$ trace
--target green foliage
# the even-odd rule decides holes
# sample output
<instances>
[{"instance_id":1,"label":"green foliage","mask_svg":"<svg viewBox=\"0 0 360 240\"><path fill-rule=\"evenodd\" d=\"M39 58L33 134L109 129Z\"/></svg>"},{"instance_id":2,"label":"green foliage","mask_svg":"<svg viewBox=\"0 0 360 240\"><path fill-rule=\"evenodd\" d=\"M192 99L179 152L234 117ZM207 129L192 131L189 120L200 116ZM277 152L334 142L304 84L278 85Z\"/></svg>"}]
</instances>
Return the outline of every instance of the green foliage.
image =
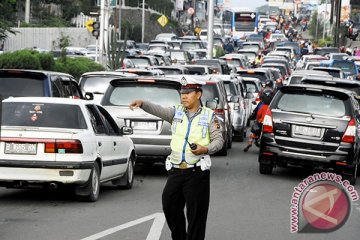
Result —
<instances>
[{"instance_id":1,"label":"green foliage","mask_svg":"<svg viewBox=\"0 0 360 240\"><path fill-rule=\"evenodd\" d=\"M0 3L0 46L3 41L7 38L9 34L15 34L16 32L11 29L12 26L16 19L15 8L16 10L16 0L1 0Z\"/></svg>"},{"instance_id":2,"label":"green foliage","mask_svg":"<svg viewBox=\"0 0 360 240\"><path fill-rule=\"evenodd\" d=\"M68 73L75 77L75 79L79 79L82 74L86 72L98 71L102 71L105 70L103 66L94 62L94 61L85 57L78 57L74 58L67 58L65 62L60 59L56 60L55 63L55 71L58 71Z\"/></svg>"},{"instance_id":3,"label":"green foliage","mask_svg":"<svg viewBox=\"0 0 360 240\"><path fill-rule=\"evenodd\" d=\"M172 15L171 14L172 9L173 11L174 6L173 2L170 0L146 0L145 3L145 8L151 7L150 8L163 13L168 16ZM125 0L125 4L128 6L135 7L142 7L142 1L126 0Z\"/></svg>"},{"instance_id":4,"label":"green foliage","mask_svg":"<svg viewBox=\"0 0 360 240\"><path fill-rule=\"evenodd\" d=\"M0 55L0 68L15 69L23 69L42 70L57 71L71 74L78 79L83 73L87 72L96 71L100 71L105 70L103 66L94 62L93 60L83 57L73 58L69 58L65 57L65 61L61 58L55 61L51 53L40 53L36 51L32 50L22 50L18 51L12 52L7 52Z\"/></svg>"},{"instance_id":5,"label":"green foliage","mask_svg":"<svg viewBox=\"0 0 360 240\"><path fill-rule=\"evenodd\" d=\"M318 44L319 48L320 47L330 46L333 45L333 39L329 37L328 37L324 39L319 39Z\"/></svg>"},{"instance_id":6,"label":"green foliage","mask_svg":"<svg viewBox=\"0 0 360 240\"><path fill-rule=\"evenodd\" d=\"M10 52L1 54L0 57L0 68L17 69L42 69L41 64L39 59L35 53L29 50L19 50L21 51Z\"/></svg>"}]
</instances>

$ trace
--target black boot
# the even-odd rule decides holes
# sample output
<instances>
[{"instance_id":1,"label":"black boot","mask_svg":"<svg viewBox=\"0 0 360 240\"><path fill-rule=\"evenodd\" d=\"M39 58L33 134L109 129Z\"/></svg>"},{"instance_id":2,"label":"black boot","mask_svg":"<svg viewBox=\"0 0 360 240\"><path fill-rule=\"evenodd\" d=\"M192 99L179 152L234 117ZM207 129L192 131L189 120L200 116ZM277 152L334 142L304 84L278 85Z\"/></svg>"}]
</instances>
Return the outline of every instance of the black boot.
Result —
<instances>
[{"instance_id":1,"label":"black boot","mask_svg":"<svg viewBox=\"0 0 360 240\"><path fill-rule=\"evenodd\" d=\"M248 144L244 149L243 151L246 152L249 150L252 145L253 144Z\"/></svg>"}]
</instances>

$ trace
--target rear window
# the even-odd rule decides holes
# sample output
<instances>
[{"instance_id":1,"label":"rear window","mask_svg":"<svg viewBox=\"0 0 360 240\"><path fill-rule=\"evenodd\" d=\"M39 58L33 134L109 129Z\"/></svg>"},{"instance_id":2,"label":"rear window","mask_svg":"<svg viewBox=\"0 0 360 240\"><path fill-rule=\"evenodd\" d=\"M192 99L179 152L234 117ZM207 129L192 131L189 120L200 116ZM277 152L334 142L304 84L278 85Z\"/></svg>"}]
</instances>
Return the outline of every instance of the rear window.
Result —
<instances>
[{"instance_id":1,"label":"rear window","mask_svg":"<svg viewBox=\"0 0 360 240\"><path fill-rule=\"evenodd\" d=\"M293 76L291 77L290 78L288 83L290 84L288 85L293 84L299 84L301 81L303 77L304 76Z\"/></svg>"},{"instance_id":2,"label":"rear window","mask_svg":"<svg viewBox=\"0 0 360 240\"><path fill-rule=\"evenodd\" d=\"M262 82L265 82L267 79L265 75L266 74L262 74L258 73L260 74L254 73L255 74L249 73L240 73L240 76L245 77L257 78L258 79Z\"/></svg>"},{"instance_id":3,"label":"rear window","mask_svg":"<svg viewBox=\"0 0 360 240\"><path fill-rule=\"evenodd\" d=\"M179 69L159 69L163 71L165 75L175 75L182 74L182 71Z\"/></svg>"},{"instance_id":4,"label":"rear window","mask_svg":"<svg viewBox=\"0 0 360 240\"><path fill-rule=\"evenodd\" d=\"M80 86L83 90L85 92L90 92L95 93L93 92L100 93L105 93L110 81L114 79L114 77L110 77L112 78L101 76L102 77L96 76L94 77L84 77L81 79Z\"/></svg>"},{"instance_id":5,"label":"rear window","mask_svg":"<svg viewBox=\"0 0 360 240\"><path fill-rule=\"evenodd\" d=\"M136 65L151 65L151 63L149 59L145 58L130 58L131 61Z\"/></svg>"},{"instance_id":6,"label":"rear window","mask_svg":"<svg viewBox=\"0 0 360 240\"><path fill-rule=\"evenodd\" d=\"M256 93L260 92L259 91L258 86L257 87L256 83L252 82L249 82L245 81L245 85L246 85L247 92Z\"/></svg>"},{"instance_id":7,"label":"rear window","mask_svg":"<svg viewBox=\"0 0 360 240\"><path fill-rule=\"evenodd\" d=\"M206 74L205 69L204 67L191 67L187 68L189 69L189 74L192 75L204 75Z\"/></svg>"},{"instance_id":8,"label":"rear window","mask_svg":"<svg viewBox=\"0 0 360 240\"><path fill-rule=\"evenodd\" d=\"M244 67L241 65L241 61L238 59L225 59L228 65L234 66L237 67Z\"/></svg>"},{"instance_id":9,"label":"rear window","mask_svg":"<svg viewBox=\"0 0 360 240\"><path fill-rule=\"evenodd\" d=\"M28 96L39 97L44 96L44 79L36 79L24 77L0 77L0 93L4 99L10 96L16 97L23 96Z\"/></svg>"},{"instance_id":10,"label":"rear window","mask_svg":"<svg viewBox=\"0 0 360 240\"><path fill-rule=\"evenodd\" d=\"M340 78L340 72L338 71L334 71L328 70L330 71L326 71L332 76L338 78Z\"/></svg>"},{"instance_id":11,"label":"rear window","mask_svg":"<svg viewBox=\"0 0 360 240\"><path fill-rule=\"evenodd\" d=\"M183 42L181 45L181 49L186 50L201 49L202 47L200 43L198 42Z\"/></svg>"},{"instance_id":12,"label":"rear window","mask_svg":"<svg viewBox=\"0 0 360 240\"><path fill-rule=\"evenodd\" d=\"M353 74L354 75L358 74L356 72L355 64L352 62L334 62L332 65L332 67L339 68L343 70L344 72Z\"/></svg>"},{"instance_id":13,"label":"rear window","mask_svg":"<svg viewBox=\"0 0 360 240\"><path fill-rule=\"evenodd\" d=\"M87 128L84 116L79 106L78 105L60 104L47 103L25 102L3 102L2 125L7 126L24 126L47 127L56 128L79 129L85 129Z\"/></svg>"},{"instance_id":14,"label":"rear window","mask_svg":"<svg viewBox=\"0 0 360 240\"><path fill-rule=\"evenodd\" d=\"M224 107L224 103L220 101L220 94L216 84L207 84L203 86L202 85L203 93L201 99L203 104L205 105L207 101L214 101L214 100L218 103L220 108L222 108Z\"/></svg>"},{"instance_id":15,"label":"rear window","mask_svg":"<svg viewBox=\"0 0 360 240\"><path fill-rule=\"evenodd\" d=\"M238 95L237 90L235 84L236 83L228 82L224 82L225 87L227 95L231 95L234 96Z\"/></svg>"},{"instance_id":16,"label":"rear window","mask_svg":"<svg viewBox=\"0 0 360 240\"><path fill-rule=\"evenodd\" d=\"M174 87L168 85L158 84L146 84L140 83L130 84L121 84L120 86L114 87L110 93L104 96L102 104L104 105L127 106L129 105L129 103L136 99L141 99L145 101L154 101L156 98L156 103L163 106L173 106L180 103L180 95L179 90Z\"/></svg>"},{"instance_id":17,"label":"rear window","mask_svg":"<svg viewBox=\"0 0 360 240\"><path fill-rule=\"evenodd\" d=\"M277 102L276 106L272 106L283 111L291 112L304 113L327 116L337 117L341 117L346 115L346 99L343 94L341 96L319 92L313 92L307 91L302 93L296 92L287 92L282 94L280 98Z\"/></svg>"}]
</instances>

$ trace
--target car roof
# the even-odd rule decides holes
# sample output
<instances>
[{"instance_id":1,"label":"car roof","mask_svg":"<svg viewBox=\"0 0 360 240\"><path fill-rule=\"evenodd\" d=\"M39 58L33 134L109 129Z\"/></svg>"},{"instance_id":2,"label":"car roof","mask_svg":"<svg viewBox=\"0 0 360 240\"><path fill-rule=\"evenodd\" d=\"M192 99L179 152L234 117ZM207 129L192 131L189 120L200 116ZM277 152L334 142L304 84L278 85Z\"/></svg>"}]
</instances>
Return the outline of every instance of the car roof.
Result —
<instances>
[{"instance_id":1,"label":"car roof","mask_svg":"<svg viewBox=\"0 0 360 240\"><path fill-rule=\"evenodd\" d=\"M116 71L98 71L94 72L87 72L82 74L82 77L93 76L108 76L121 77L125 77L136 76L136 74L129 73Z\"/></svg>"},{"instance_id":2,"label":"car roof","mask_svg":"<svg viewBox=\"0 0 360 240\"><path fill-rule=\"evenodd\" d=\"M33 73L38 73L48 75L60 75L69 77L74 78L72 75L66 73L60 72L51 71L43 70L35 70L19 69L0 69L0 71L9 72L9 73L12 72L17 73L15 72L28 73L26 72Z\"/></svg>"},{"instance_id":3,"label":"car roof","mask_svg":"<svg viewBox=\"0 0 360 240\"><path fill-rule=\"evenodd\" d=\"M321 85L303 84L293 84L295 85L290 85L284 86L281 88L280 89L281 91L294 88L301 89L315 89L332 91L346 94L350 96L354 96L355 95L353 91L344 89L343 88L331 87Z\"/></svg>"},{"instance_id":4,"label":"car roof","mask_svg":"<svg viewBox=\"0 0 360 240\"><path fill-rule=\"evenodd\" d=\"M65 98L60 98L54 97L50 98L46 97L9 97L11 98L4 99L3 102L30 102L49 103L67 104L72 105L83 105L81 104L92 102L88 100L77 99Z\"/></svg>"},{"instance_id":5,"label":"car roof","mask_svg":"<svg viewBox=\"0 0 360 240\"><path fill-rule=\"evenodd\" d=\"M296 70L292 72L291 76L296 75L310 75L314 74L323 75L328 75L328 73L323 71L313 70Z\"/></svg>"},{"instance_id":6,"label":"car roof","mask_svg":"<svg viewBox=\"0 0 360 240\"><path fill-rule=\"evenodd\" d=\"M181 84L180 81L180 76L185 76L183 75L172 75L170 76L141 76L127 77L116 79L111 80L110 83L119 82L127 82L131 83L136 82L152 82L150 81L159 82L169 82Z\"/></svg>"}]
</instances>

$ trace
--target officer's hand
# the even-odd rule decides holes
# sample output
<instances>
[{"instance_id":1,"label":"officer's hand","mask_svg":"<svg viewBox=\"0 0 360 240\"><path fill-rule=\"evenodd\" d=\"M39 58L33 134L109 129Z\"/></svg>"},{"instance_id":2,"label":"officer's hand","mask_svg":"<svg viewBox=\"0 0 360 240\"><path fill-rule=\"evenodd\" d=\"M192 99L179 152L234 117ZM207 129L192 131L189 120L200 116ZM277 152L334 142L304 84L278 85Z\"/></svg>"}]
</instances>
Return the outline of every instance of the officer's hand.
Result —
<instances>
[{"instance_id":1,"label":"officer's hand","mask_svg":"<svg viewBox=\"0 0 360 240\"><path fill-rule=\"evenodd\" d=\"M195 150L191 150L194 155L200 155L207 154L208 152L208 148L201 145L197 144L197 148Z\"/></svg>"},{"instance_id":2,"label":"officer's hand","mask_svg":"<svg viewBox=\"0 0 360 240\"><path fill-rule=\"evenodd\" d=\"M132 110L135 110L133 109L138 108L142 106L143 102L142 100L136 100L134 101L129 104L129 108Z\"/></svg>"}]
</instances>

